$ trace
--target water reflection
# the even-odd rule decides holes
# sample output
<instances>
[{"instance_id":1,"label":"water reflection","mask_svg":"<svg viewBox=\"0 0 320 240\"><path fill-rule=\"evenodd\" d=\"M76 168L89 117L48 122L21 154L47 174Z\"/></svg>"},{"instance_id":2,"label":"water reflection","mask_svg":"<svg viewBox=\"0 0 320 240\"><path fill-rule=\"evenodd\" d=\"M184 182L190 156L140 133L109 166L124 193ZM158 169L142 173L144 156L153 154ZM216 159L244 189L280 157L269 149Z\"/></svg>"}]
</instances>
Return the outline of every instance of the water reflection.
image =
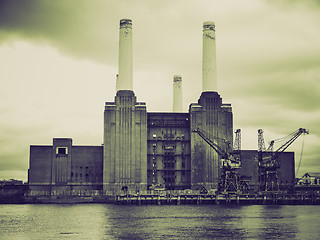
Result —
<instances>
[{"instance_id":1,"label":"water reflection","mask_svg":"<svg viewBox=\"0 0 320 240\"><path fill-rule=\"evenodd\" d=\"M104 205L95 205L94 207L87 205L0 205L1 219L0 239L59 239L68 237L70 239L100 239L103 229L104 209Z\"/></svg>"},{"instance_id":2,"label":"water reflection","mask_svg":"<svg viewBox=\"0 0 320 240\"><path fill-rule=\"evenodd\" d=\"M320 239L320 229L319 225L320 221L320 206L290 206L292 207L288 210L290 211L294 211L297 223L297 239Z\"/></svg>"},{"instance_id":3,"label":"water reflection","mask_svg":"<svg viewBox=\"0 0 320 240\"><path fill-rule=\"evenodd\" d=\"M154 239L158 238L165 239L209 239L226 237L227 238L234 238L232 237L242 238L246 237L244 229L239 228L238 219L235 215L241 215L241 208L237 207L203 206L116 206L122 208L121 215L115 215L120 211L116 208L112 208L110 212L109 221L112 226L106 234L115 236L120 239L129 239L129 237L133 239Z\"/></svg>"},{"instance_id":4,"label":"water reflection","mask_svg":"<svg viewBox=\"0 0 320 240\"><path fill-rule=\"evenodd\" d=\"M287 210L284 210L289 206L248 206L243 208L241 222L241 227L246 230L248 238L257 239L295 239L296 237L297 226L294 213Z\"/></svg>"},{"instance_id":5,"label":"water reflection","mask_svg":"<svg viewBox=\"0 0 320 240\"><path fill-rule=\"evenodd\" d=\"M288 211L288 206L264 206L261 212L261 219L263 219L264 223L262 227L263 230L260 235L260 239L265 239L271 236L275 239L296 239L297 225L294 211Z\"/></svg>"},{"instance_id":6,"label":"water reflection","mask_svg":"<svg viewBox=\"0 0 320 240\"><path fill-rule=\"evenodd\" d=\"M92 204L78 205L0 205L0 239L131 239L319 239L320 231L318 225L320 221L319 206L205 206L128 206Z\"/></svg>"}]
</instances>

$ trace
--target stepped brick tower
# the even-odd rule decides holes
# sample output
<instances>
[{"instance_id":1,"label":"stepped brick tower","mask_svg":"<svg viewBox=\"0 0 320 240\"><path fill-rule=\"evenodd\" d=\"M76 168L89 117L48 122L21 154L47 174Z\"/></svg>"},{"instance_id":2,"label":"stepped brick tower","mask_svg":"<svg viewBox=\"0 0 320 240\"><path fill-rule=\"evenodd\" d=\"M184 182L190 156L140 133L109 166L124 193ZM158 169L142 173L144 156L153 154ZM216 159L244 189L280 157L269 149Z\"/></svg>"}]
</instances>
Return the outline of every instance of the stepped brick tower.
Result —
<instances>
[{"instance_id":1,"label":"stepped brick tower","mask_svg":"<svg viewBox=\"0 0 320 240\"><path fill-rule=\"evenodd\" d=\"M120 24L119 51L119 73L117 79L117 92L114 102L107 102L105 106L104 117L104 149L103 172L103 191L108 194L118 193L121 191L139 192L141 190L146 190L147 182L147 116L145 103L138 103L133 91L132 68L132 21L129 19L121 19Z\"/></svg>"},{"instance_id":2,"label":"stepped brick tower","mask_svg":"<svg viewBox=\"0 0 320 240\"><path fill-rule=\"evenodd\" d=\"M216 57L216 45L215 22L204 22L203 27L203 40L202 75L202 93L197 104L190 104L189 109L190 118L191 150L191 186L194 190L205 186L206 189L217 188L220 174L219 156L202 138L195 133L192 132L192 130L199 128L208 133L212 139L226 139L232 143L233 130L232 109L230 104L223 104L220 96L217 91Z\"/></svg>"}]
</instances>

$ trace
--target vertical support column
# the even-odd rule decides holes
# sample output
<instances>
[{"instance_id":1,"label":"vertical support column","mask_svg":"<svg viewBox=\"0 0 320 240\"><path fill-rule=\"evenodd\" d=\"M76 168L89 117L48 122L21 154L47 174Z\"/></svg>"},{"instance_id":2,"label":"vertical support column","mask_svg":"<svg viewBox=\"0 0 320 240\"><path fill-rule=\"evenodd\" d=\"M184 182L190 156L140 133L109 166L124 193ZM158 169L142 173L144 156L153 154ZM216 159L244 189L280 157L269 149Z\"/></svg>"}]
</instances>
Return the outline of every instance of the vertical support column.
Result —
<instances>
[{"instance_id":1,"label":"vertical support column","mask_svg":"<svg viewBox=\"0 0 320 240\"><path fill-rule=\"evenodd\" d=\"M216 62L216 45L215 38L216 40L215 31L215 23L213 22L204 22L203 27L203 45L202 66L202 90L203 92L210 91L217 91L217 83Z\"/></svg>"},{"instance_id":2,"label":"vertical support column","mask_svg":"<svg viewBox=\"0 0 320 240\"><path fill-rule=\"evenodd\" d=\"M72 138L53 138L52 165L51 183L55 186L51 189L60 194L66 194L70 190L68 185L72 182L71 175L71 170L72 148Z\"/></svg>"},{"instance_id":3,"label":"vertical support column","mask_svg":"<svg viewBox=\"0 0 320 240\"><path fill-rule=\"evenodd\" d=\"M182 77L179 75L174 75L173 86L173 112L182 112Z\"/></svg>"},{"instance_id":4,"label":"vertical support column","mask_svg":"<svg viewBox=\"0 0 320 240\"><path fill-rule=\"evenodd\" d=\"M128 19L121 19L120 21L119 44L119 70L117 78L116 87L116 91L123 90L133 90L133 83L132 50L132 20Z\"/></svg>"},{"instance_id":5,"label":"vertical support column","mask_svg":"<svg viewBox=\"0 0 320 240\"><path fill-rule=\"evenodd\" d=\"M114 102L107 102L105 106L104 121L104 164L103 189L105 194L118 194L121 192L133 192L142 190L146 190L147 184L147 133L146 108L145 103L137 103L133 90L132 49L132 22L129 18L120 20L119 43L119 71L117 76L116 87L117 92Z\"/></svg>"}]
</instances>

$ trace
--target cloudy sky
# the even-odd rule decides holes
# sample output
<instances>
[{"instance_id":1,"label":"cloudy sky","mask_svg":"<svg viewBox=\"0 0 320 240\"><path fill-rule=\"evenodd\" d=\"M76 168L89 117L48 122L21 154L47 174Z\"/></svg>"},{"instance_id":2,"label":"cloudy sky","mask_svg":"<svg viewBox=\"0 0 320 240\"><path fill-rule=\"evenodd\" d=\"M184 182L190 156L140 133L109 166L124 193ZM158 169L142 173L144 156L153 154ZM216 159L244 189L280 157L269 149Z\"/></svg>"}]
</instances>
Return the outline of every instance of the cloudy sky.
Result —
<instances>
[{"instance_id":1,"label":"cloudy sky","mask_svg":"<svg viewBox=\"0 0 320 240\"><path fill-rule=\"evenodd\" d=\"M242 149L257 149L257 129L263 129L266 144L271 140L287 135L301 127L309 129L310 134L295 141L287 150L296 152L296 165L299 165L302 146L304 142L303 156L298 176L306 172L320 171L320 0L284 0L280 1L266 0L160 0L91 0L0 0L0 147L0 179L16 178L26 180L29 161L29 145L52 144L52 137L71 137L75 145L100 145L103 140L103 113L105 101L113 101L115 94L115 78L118 66L118 36L120 18L129 18L133 20L134 90L139 102L146 102L148 111L172 112L172 87L173 75L178 74L183 76L183 108L186 113L190 103L197 102L201 92L202 25L204 21L216 21L217 66L218 70L218 91L224 102L232 104L234 117L234 129L242 129Z\"/></svg>"}]
</instances>

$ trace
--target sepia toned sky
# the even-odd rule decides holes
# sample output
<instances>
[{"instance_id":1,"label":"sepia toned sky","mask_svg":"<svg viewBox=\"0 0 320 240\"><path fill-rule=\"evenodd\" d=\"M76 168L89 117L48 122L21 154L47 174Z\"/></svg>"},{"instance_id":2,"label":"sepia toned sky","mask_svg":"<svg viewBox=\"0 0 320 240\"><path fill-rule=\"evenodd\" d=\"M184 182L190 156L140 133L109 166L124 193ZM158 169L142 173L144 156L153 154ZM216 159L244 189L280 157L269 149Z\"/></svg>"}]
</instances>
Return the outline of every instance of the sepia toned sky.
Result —
<instances>
[{"instance_id":1,"label":"sepia toned sky","mask_svg":"<svg viewBox=\"0 0 320 240\"><path fill-rule=\"evenodd\" d=\"M224 103L232 103L235 130L242 129L242 149L257 149L257 129L263 129L266 146L270 140L285 136L301 127L309 129L311 134L297 139L287 150L296 152L296 165L299 164L302 146L304 141L303 156L298 176L308 172L320 172L320 0L279 0L228 0L224 1L214 0L135 0L92 0L0 0L0 179L16 178L26 180L29 163L29 145L52 144L53 137L71 137L75 145L101 145L103 138L103 120L104 102L113 101L115 94L115 80L118 69L118 39L120 18L130 18L133 22L133 47L134 91L139 101L147 103L147 112L172 112L172 87L173 75L182 75L183 87L183 108L186 113L190 103L197 102L201 92L202 25L204 21L216 21L216 34L218 89Z\"/></svg>"}]
</instances>

